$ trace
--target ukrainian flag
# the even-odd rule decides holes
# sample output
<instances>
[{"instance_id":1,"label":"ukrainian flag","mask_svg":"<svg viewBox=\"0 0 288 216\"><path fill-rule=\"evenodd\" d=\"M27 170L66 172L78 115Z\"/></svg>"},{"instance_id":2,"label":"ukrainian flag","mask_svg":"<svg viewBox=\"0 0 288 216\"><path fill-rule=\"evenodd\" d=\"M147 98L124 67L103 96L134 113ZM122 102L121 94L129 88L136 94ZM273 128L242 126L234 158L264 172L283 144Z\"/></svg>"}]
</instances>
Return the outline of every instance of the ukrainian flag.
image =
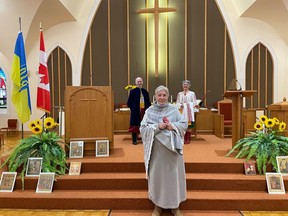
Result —
<instances>
[{"instance_id":1,"label":"ukrainian flag","mask_svg":"<svg viewBox=\"0 0 288 216\"><path fill-rule=\"evenodd\" d=\"M31 106L29 86L27 70L26 59L25 53L24 42L22 32L19 32L15 46L14 55L12 66L12 78L13 84L12 103L14 104L19 120L23 123L29 121L31 113Z\"/></svg>"}]
</instances>

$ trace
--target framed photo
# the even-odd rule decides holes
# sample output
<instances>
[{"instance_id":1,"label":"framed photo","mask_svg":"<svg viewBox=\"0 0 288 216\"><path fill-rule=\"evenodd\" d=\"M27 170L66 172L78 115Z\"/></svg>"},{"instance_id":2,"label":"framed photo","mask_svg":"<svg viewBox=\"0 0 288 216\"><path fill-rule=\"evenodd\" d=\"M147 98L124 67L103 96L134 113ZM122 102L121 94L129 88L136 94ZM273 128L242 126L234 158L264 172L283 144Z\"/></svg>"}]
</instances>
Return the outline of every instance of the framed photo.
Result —
<instances>
[{"instance_id":1,"label":"framed photo","mask_svg":"<svg viewBox=\"0 0 288 216\"><path fill-rule=\"evenodd\" d=\"M26 172L26 176L39 176L40 173L42 168L42 164L43 158L38 158L34 157L36 158L29 158L27 164Z\"/></svg>"},{"instance_id":2,"label":"framed photo","mask_svg":"<svg viewBox=\"0 0 288 216\"><path fill-rule=\"evenodd\" d=\"M96 157L102 157L109 156L109 140L97 140L96 143Z\"/></svg>"},{"instance_id":3,"label":"framed photo","mask_svg":"<svg viewBox=\"0 0 288 216\"><path fill-rule=\"evenodd\" d=\"M277 156L276 159L277 163L278 173L282 173L283 177L284 176L288 175L288 156Z\"/></svg>"},{"instance_id":4,"label":"framed photo","mask_svg":"<svg viewBox=\"0 0 288 216\"><path fill-rule=\"evenodd\" d=\"M81 162L71 162L70 164L69 171L69 175L80 175L81 167Z\"/></svg>"},{"instance_id":5,"label":"framed photo","mask_svg":"<svg viewBox=\"0 0 288 216\"><path fill-rule=\"evenodd\" d=\"M71 141L70 144L69 157L72 158L83 158L84 145L84 141Z\"/></svg>"},{"instance_id":6,"label":"framed photo","mask_svg":"<svg viewBox=\"0 0 288 216\"><path fill-rule=\"evenodd\" d=\"M245 175L256 175L256 169L255 162L244 162L244 165Z\"/></svg>"},{"instance_id":7,"label":"framed photo","mask_svg":"<svg viewBox=\"0 0 288 216\"><path fill-rule=\"evenodd\" d=\"M53 172L47 172L43 173L41 172L39 176L37 186L36 193L51 193L52 191L55 175L55 173Z\"/></svg>"},{"instance_id":8,"label":"framed photo","mask_svg":"<svg viewBox=\"0 0 288 216\"><path fill-rule=\"evenodd\" d=\"M17 176L17 172L2 172L1 179L0 188L0 192L12 192L14 188L16 177Z\"/></svg>"},{"instance_id":9,"label":"framed photo","mask_svg":"<svg viewBox=\"0 0 288 216\"><path fill-rule=\"evenodd\" d=\"M266 181L269 195L270 194L285 194L285 189L283 181L283 177L281 173L266 173Z\"/></svg>"}]
</instances>

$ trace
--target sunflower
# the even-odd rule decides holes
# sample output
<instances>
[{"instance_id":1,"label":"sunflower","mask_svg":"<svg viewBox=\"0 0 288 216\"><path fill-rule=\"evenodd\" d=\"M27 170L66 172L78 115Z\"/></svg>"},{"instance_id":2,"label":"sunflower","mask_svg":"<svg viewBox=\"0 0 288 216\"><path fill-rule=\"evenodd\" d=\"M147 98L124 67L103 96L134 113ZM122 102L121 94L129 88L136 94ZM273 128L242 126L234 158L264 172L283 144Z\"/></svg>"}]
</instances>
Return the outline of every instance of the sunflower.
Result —
<instances>
[{"instance_id":1,"label":"sunflower","mask_svg":"<svg viewBox=\"0 0 288 216\"><path fill-rule=\"evenodd\" d=\"M44 127L47 129L53 128L54 126L54 119L51 117L47 117L44 121Z\"/></svg>"},{"instance_id":2,"label":"sunflower","mask_svg":"<svg viewBox=\"0 0 288 216\"><path fill-rule=\"evenodd\" d=\"M260 115L260 122L264 124L265 122L268 118L266 115L262 115L261 117Z\"/></svg>"},{"instance_id":3,"label":"sunflower","mask_svg":"<svg viewBox=\"0 0 288 216\"><path fill-rule=\"evenodd\" d=\"M262 124L260 122L256 122L254 125L254 129L258 131L262 130L263 128Z\"/></svg>"},{"instance_id":4,"label":"sunflower","mask_svg":"<svg viewBox=\"0 0 288 216\"><path fill-rule=\"evenodd\" d=\"M29 127L32 132L35 127L36 127L37 123L36 125L35 121L33 121L29 123Z\"/></svg>"},{"instance_id":5,"label":"sunflower","mask_svg":"<svg viewBox=\"0 0 288 216\"><path fill-rule=\"evenodd\" d=\"M42 133L42 129L43 130L41 126L40 125L36 125L32 130L32 131L34 134L38 134Z\"/></svg>"},{"instance_id":6,"label":"sunflower","mask_svg":"<svg viewBox=\"0 0 288 216\"><path fill-rule=\"evenodd\" d=\"M282 122L279 124L279 130L280 132L284 131L286 127L286 123Z\"/></svg>"},{"instance_id":7,"label":"sunflower","mask_svg":"<svg viewBox=\"0 0 288 216\"><path fill-rule=\"evenodd\" d=\"M36 119L34 122L38 125L41 125L41 123L40 119Z\"/></svg>"},{"instance_id":8,"label":"sunflower","mask_svg":"<svg viewBox=\"0 0 288 216\"><path fill-rule=\"evenodd\" d=\"M267 118L265 122L265 126L268 128L272 128L275 124L275 123L274 119L268 118L270 119Z\"/></svg>"},{"instance_id":9,"label":"sunflower","mask_svg":"<svg viewBox=\"0 0 288 216\"><path fill-rule=\"evenodd\" d=\"M273 119L275 123L275 125L279 125L280 124L279 120L275 117Z\"/></svg>"}]
</instances>

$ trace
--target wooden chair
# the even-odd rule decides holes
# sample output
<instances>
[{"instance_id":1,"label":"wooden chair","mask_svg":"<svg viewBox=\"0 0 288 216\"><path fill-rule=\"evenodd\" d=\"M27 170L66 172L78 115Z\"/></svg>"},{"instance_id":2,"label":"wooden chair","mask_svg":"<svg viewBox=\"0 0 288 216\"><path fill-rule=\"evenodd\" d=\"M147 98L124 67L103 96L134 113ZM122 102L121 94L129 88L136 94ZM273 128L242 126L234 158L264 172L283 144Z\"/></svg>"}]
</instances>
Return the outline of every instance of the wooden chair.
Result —
<instances>
[{"instance_id":1,"label":"wooden chair","mask_svg":"<svg viewBox=\"0 0 288 216\"><path fill-rule=\"evenodd\" d=\"M218 101L217 105L218 109L218 113L214 118L214 134L218 137L222 138L227 135L230 136L231 136L232 123L232 100L228 99L223 99L225 100ZM228 132L229 129L229 134L225 133L226 130Z\"/></svg>"},{"instance_id":2,"label":"wooden chair","mask_svg":"<svg viewBox=\"0 0 288 216\"><path fill-rule=\"evenodd\" d=\"M7 122L7 127L4 127L0 129L0 131L5 130L6 130L7 136L9 135L9 132L15 132L13 133L17 134L17 130L18 120L16 119L8 119Z\"/></svg>"}]
</instances>

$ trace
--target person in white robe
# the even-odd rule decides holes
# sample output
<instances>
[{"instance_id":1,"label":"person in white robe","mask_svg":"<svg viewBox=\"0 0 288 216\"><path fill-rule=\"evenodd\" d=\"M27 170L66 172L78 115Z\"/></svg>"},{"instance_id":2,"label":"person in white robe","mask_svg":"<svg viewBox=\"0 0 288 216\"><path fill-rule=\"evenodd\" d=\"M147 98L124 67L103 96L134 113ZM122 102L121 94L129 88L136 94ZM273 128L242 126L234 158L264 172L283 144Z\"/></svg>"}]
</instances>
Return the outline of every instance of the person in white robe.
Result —
<instances>
[{"instance_id":1,"label":"person in white robe","mask_svg":"<svg viewBox=\"0 0 288 216\"><path fill-rule=\"evenodd\" d=\"M196 95L193 91L189 91L191 84L189 80L184 80L182 83L183 91L178 93L176 103L181 113L185 119L188 123L188 128L185 134L184 139L184 144L189 144L191 139L192 128L194 128L196 123L195 120L195 113L200 111L198 109L199 107L197 103Z\"/></svg>"},{"instance_id":2,"label":"person in white robe","mask_svg":"<svg viewBox=\"0 0 288 216\"><path fill-rule=\"evenodd\" d=\"M148 194L149 198L155 205L152 216L159 216L163 209L171 209L172 213L177 216L183 215L179 208L180 203L186 200L186 178L183 154L183 140L188 124L179 111L177 106L168 103L169 91L167 87L163 86L156 87L155 94L156 102L146 110L145 114L140 126L140 132L142 137L144 152L144 159L146 172L146 176L148 180Z\"/></svg>"}]
</instances>

